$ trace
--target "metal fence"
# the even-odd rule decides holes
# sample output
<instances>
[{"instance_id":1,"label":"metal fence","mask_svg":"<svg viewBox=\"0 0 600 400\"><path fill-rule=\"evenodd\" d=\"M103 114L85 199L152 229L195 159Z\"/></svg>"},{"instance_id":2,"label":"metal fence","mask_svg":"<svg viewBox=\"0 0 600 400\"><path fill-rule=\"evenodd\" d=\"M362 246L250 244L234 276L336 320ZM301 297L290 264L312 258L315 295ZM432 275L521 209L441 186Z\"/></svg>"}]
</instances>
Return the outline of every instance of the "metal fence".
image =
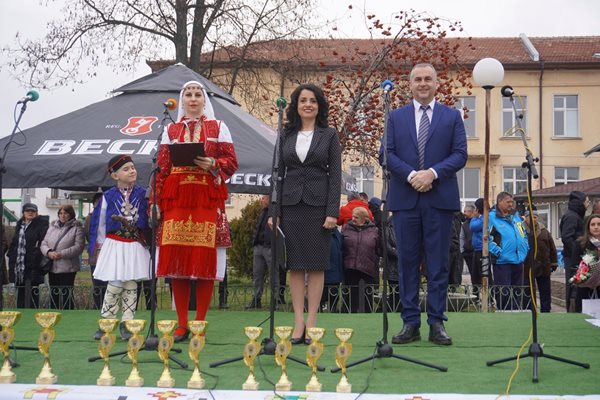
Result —
<instances>
[{"instance_id":1,"label":"metal fence","mask_svg":"<svg viewBox=\"0 0 600 400\"><path fill-rule=\"evenodd\" d=\"M5 285L3 289L3 308L8 309L24 307L47 309L101 309L103 292L101 288L79 284L72 288L62 287L52 287L45 284L32 288L18 288L12 285ZM383 307L382 285L360 284L356 286L341 285L326 285L321 300L320 311L332 313L366 313L381 312ZM491 311L528 310L531 306L531 299L529 287L490 286L486 300ZM215 284L212 307L234 310L257 309L252 306L253 288L248 285L229 285L226 289ZM481 296L481 287L470 285L449 286L446 308L450 312L481 312L484 299ZM161 310L173 309L169 284L159 280L156 287L156 309ZM400 312L401 308L399 288L397 284L388 284L386 299L388 312ZM140 284L139 291L138 309L150 309L150 286ZM289 293L284 290L282 298L278 293L276 303L278 311L292 311ZM420 295L420 303L422 311L426 310L427 295L426 286L422 285ZM268 310L270 302L270 292L266 290L262 300L263 310ZM190 301L191 310L195 302Z\"/></svg>"}]
</instances>

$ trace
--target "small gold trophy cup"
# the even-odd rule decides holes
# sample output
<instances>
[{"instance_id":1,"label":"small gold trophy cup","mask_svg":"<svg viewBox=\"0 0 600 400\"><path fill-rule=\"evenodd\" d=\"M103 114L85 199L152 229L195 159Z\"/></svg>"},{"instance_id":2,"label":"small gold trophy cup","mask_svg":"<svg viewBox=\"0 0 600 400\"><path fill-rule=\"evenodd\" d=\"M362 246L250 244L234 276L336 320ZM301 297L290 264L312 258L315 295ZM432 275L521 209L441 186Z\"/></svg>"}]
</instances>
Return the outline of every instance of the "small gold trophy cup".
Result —
<instances>
[{"instance_id":1,"label":"small gold trophy cup","mask_svg":"<svg viewBox=\"0 0 600 400\"><path fill-rule=\"evenodd\" d=\"M336 337L340 340L340 344L336 346L336 364L341 370L342 375L340 380L336 387L336 392L341 393L351 393L352 385L348 381L346 364L352 352L352 344L347 343L353 335L353 329L349 328L336 328L335 333Z\"/></svg>"},{"instance_id":2,"label":"small gold trophy cup","mask_svg":"<svg viewBox=\"0 0 600 400\"><path fill-rule=\"evenodd\" d=\"M15 333L13 327L19 320L21 316L21 312L5 311L0 313L0 325L2 329L0 332L0 350L3 354L3 364L0 373L0 383L14 383L16 380L16 374L12 371L9 356L9 351L10 345L15 337Z\"/></svg>"},{"instance_id":3,"label":"small gold trophy cup","mask_svg":"<svg viewBox=\"0 0 600 400\"><path fill-rule=\"evenodd\" d=\"M132 369L126 381L126 386L133 387L140 387L144 385L144 380L139 373L137 366L138 366L137 356L139 351L144 343L143 338L140 332L144 330L146 324L146 320L136 319L135 319L125 321L125 325L132 335L129 339L127 345L127 354L132 363Z\"/></svg>"},{"instance_id":4,"label":"small gold trophy cup","mask_svg":"<svg viewBox=\"0 0 600 400\"><path fill-rule=\"evenodd\" d=\"M244 347L243 355L244 363L248 366L249 372L248 378L243 384L243 390L258 390L260 384L255 380L254 369L254 361L262 348L256 339L262 334L262 328L258 327L245 327L244 330L245 335L249 338L249 342Z\"/></svg>"},{"instance_id":5,"label":"small gold trophy cup","mask_svg":"<svg viewBox=\"0 0 600 400\"><path fill-rule=\"evenodd\" d=\"M43 329L39 336L38 343L38 348L44 357L44 362L40 373L36 379L36 384L53 384L57 382L57 376L52 371L49 355L49 350L55 336L54 326L60 321L61 313L53 312L39 312L35 314L35 320Z\"/></svg>"},{"instance_id":6,"label":"small gold trophy cup","mask_svg":"<svg viewBox=\"0 0 600 400\"><path fill-rule=\"evenodd\" d=\"M99 353L104 362L104 366L101 374L97 381L97 385L104 386L111 386L116 383L116 379L112 374L109 366L110 352L115 343L116 337L112 332L113 332L119 321L116 319L100 319L98 322L99 327L104 333L100 339L99 348Z\"/></svg>"},{"instance_id":7,"label":"small gold trophy cup","mask_svg":"<svg viewBox=\"0 0 600 400\"><path fill-rule=\"evenodd\" d=\"M321 392L322 384L318 380L316 373L318 367L317 363L323 352L324 348L323 344L320 341L325 333L325 329L314 327L312 328L307 328L306 334L311 340L311 342L307 349L307 364L312 370L312 374L309 382L306 386L306 391L317 392Z\"/></svg>"},{"instance_id":8,"label":"small gold trophy cup","mask_svg":"<svg viewBox=\"0 0 600 400\"><path fill-rule=\"evenodd\" d=\"M163 371L157 383L157 387L169 388L174 387L175 381L170 372L169 365L169 353L174 343L174 339L172 333L178 322L174 320L162 320L157 322L157 326L159 330L163 335L159 340L158 345L159 358L163 361L164 365Z\"/></svg>"},{"instance_id":9,"label":"small gold trophy cup","mask_svg":"<svg viewBox=\"0 0 600 400\"><path fill-rule=\"evenodd\" d=\"M188 326L193 337L190 340L188 353L194 364L194 370L192 375L187 384L187 388L198 389L202 389L205 385L205 381L201 375L199 365L199 355L205 345L205 338L204 333L207 327L207 321L189 321Z\"/></svg>"},{"instance_id":10,"label":"small gold trophy cup","mask_svg":"<svg viewBox=\"0 0 600 400\"><path fill-rule=\"evenodd\" d=\"M275 353L276 362L281 368L281 375L279 380L274 387L278 391L290 391L293 383L288 378L286 371L286 360L291 350L292 346L289 340L293 329L291 326L281 326L279 327L275 327L275 333L280 339L276 346Z\"/></svg>"}]
</instances>

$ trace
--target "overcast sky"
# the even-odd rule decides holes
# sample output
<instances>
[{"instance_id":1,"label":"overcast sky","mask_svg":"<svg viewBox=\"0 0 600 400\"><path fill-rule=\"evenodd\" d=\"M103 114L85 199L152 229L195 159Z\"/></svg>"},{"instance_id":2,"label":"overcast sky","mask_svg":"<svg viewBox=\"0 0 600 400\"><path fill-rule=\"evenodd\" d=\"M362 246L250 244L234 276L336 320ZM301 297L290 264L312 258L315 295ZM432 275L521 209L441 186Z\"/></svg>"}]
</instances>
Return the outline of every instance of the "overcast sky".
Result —
<instances>
[{"instance_id":1,"label":"overcast sky","mask_svg":"<svg viewBox=\"0 0 600 400\"><path fill-rule=\"evenodd\" d=\"M365 37L366 31L360 13L348 14L347 6L352 3L356 12L365 8L383 21L389 21L394 11L411 8L421 11L426 11L435 16L461 21L465 30L462 36L495 36L514 37L522 33L532 36L570 36L589 35L600 36L600 0L511 0L495 1L473 0L430 0L421 2L401 0L371 0L365 1L319 0L322 5L318 13L337 20L337 26L342 37ZM52 91L40 91L39 101L30 103L20 125L24 129L65 114L106 98L109 92L125 83L150 73L149 67L141 63L135 73L119 74L109 70L100 70L97 77L83 85L76 85ZM22 0L18 1L0 0L0 45L13 44L16 32L26 37L34 38L43 36L47 19L58 12L41 5L39 0ZM0 137L10 134L14 126L13 112L15 103L31 88L20 87L5 68L0 71L0 82L4 82L0 100ZM0 66L7 60L1 59Z\"/></svg>"}]
</instances>

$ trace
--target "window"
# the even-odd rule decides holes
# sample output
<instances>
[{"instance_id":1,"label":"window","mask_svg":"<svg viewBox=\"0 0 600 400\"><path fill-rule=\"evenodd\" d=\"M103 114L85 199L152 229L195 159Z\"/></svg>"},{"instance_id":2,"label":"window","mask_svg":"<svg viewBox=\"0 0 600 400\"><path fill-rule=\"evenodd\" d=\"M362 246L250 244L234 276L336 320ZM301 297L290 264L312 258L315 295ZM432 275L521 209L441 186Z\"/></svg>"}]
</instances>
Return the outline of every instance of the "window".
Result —
<instances>
[{"instance_id":1,"label":"window","mask_svg":"<svg viewBox=\"0 0 600 400\"><path fill-rule=\"evenodd\" d=\"M503 191L513 194L517 194L526 192L527 188L527 173L525 168L519 167L503 167Z\"/></svg>"},{"instance_id":2,"label":"window","mask_svg":"<svg viewBox=\"0 0 600 400\"><path fill-rule=\"evenodd\" d=\"M573 182L579 181L579 167L555 167L554 182L555 186L562 185Z\"/></svg>"},{"instance_id":3,"label":"window","mask_svg":"<svg viewBox=\"0 0 600 400\"><path fill-rule=\"evenodd\" d=\"M554 97L554 136L559 137L579 137L578 105L578 95L558 95Z\"/></svg>"},{"instance_id":4,"label":"window","mask_svg":"<svg viewBox=\"0 0 600 400\"><path fill-rule=\"evenodd\" d=\"M517 123L513 105L509 98L502 97L502 137L520 137L520 133L516 131ZM516 98L515 99L515 106L517 110L517 115L522 116L521 123L522 128L523 128L527 134L527 96L521 96Z\"/></svg>"},{"instance_id":5,"label":"window","mask_svg":"<svg viewBox=\"0 0 600 400\"><path fill-rule=\"evenodd\" d=\"M472 138L477 137L476 132L476 109L475 96L459 96L457 100L454 105L455 108L462 111L461 114L463 117L466 133L467 138Z\"/></svg>"},{"instance_id":6,"label":"window","mask_svg":"<svg viewBox=\"0 0 600 400\"><path fill-rule=\"evenodd\" d=\"M351 175L355 178L358 192L363 192L367 193L370 198L374 195L374 168L370 166L351 166Z\"/></svg>"},{"instance_id":7,"label":"window","mask_svg":"<svg viewBox=\"0 0 600 400\"><path fill-rule=\"evenodd\" d=\"M461 209L463 209L466 204L473 204L477 198L481 197L480 184L480 172L479 168L463 168L462 170L458 171L457 176L459 186L459 190L461 201Z\"/></svg>"}]
</instances>

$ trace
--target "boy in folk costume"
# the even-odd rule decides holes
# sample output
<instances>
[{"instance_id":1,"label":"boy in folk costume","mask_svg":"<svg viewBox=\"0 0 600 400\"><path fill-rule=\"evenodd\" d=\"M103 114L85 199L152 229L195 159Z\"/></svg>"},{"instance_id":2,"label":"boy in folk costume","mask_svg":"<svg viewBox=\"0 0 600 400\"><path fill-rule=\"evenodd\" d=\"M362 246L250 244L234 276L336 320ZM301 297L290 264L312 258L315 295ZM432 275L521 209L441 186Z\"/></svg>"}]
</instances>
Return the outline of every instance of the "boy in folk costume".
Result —
<instances>
[{"instance_id":1,"label":"boy in folk costume","mask_svg":"<svg viewBox=\"0 0 600 400\"><path fill-rule=\"evenodd\" d=\"M128 340L131 334L125 327L124 321L133 319L137 304L137 281L150 279L150 255L143 238L143 231L148 229L148 203L145 197L146 190L136 185L137 173L131 157L124 155L118 155L110 159L107 170L117 184L104 193L93 213L91 221L89 254L95 254L101 247L93 277L96 279L109 282L107 288L101 311L101 318L116 318L121 306L123 310L120 332L122 340ZM97 330L94 338L98 341L104 332Z\"/></svg>"}]
</instances>

